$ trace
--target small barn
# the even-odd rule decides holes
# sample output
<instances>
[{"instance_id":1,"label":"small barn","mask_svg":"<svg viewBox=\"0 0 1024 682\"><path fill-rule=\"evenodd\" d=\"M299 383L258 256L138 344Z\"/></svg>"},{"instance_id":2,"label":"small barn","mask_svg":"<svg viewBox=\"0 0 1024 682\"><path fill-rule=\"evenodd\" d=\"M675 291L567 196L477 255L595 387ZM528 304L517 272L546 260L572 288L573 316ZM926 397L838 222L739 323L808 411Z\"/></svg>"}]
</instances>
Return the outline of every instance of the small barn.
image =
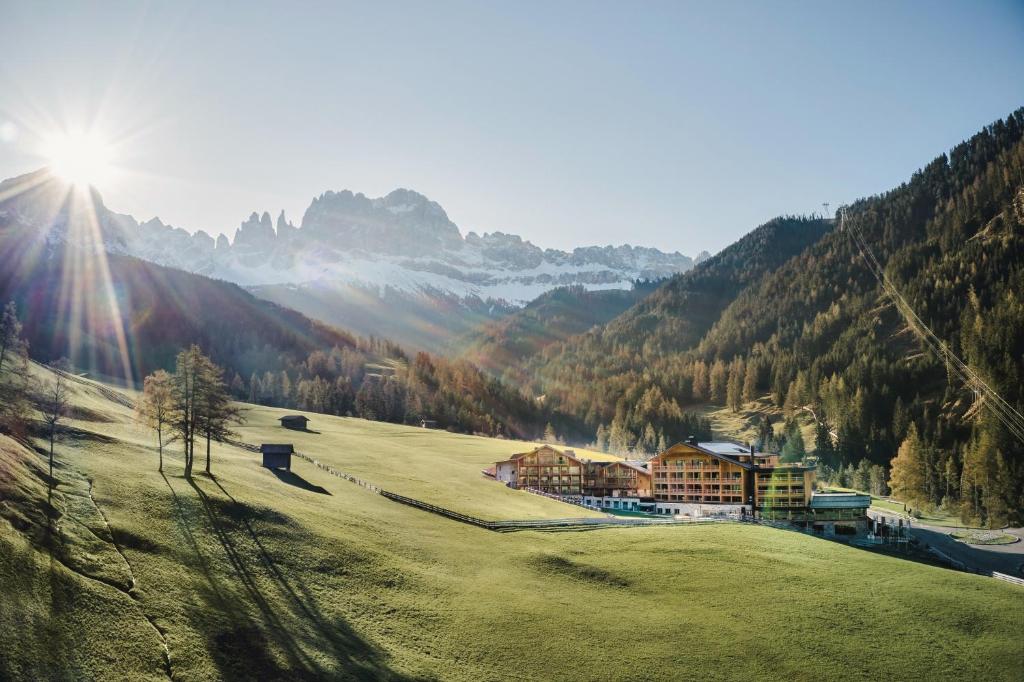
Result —
<instances>
[{"instance_id":1,"label":"small barn","mask_svg":"<svg viewBox=\"0 0 1024 682\"><path fill-rule=\"evenodd\" d=\"M262 455L262 463L265 468L276 469L283 468L290 471L290 463L294 448L292 444L262 444L260 448Z\"/></svg>"},{"instance_id":2,"label":"small barn","mask_svg":"<svg viewBox=\"0 0 1024 682\"><path fill-rule=\"evenodd\" d=\"M425 419L421 419L420 424L421 428L436 429L437 427L437 422L434 420Z\"/></svg>"},{"instance_id":3,"label":"small barn","mask_svg":"<svg viewBox=\"0 0 1024 682\"><path fill-rule=\"evenodd\" d=\"M309 421L305 416L299 415L287 415L280 418L280 420L282 427L293 430L307 430L307 425Z\"/></svg>"}]
</instances>

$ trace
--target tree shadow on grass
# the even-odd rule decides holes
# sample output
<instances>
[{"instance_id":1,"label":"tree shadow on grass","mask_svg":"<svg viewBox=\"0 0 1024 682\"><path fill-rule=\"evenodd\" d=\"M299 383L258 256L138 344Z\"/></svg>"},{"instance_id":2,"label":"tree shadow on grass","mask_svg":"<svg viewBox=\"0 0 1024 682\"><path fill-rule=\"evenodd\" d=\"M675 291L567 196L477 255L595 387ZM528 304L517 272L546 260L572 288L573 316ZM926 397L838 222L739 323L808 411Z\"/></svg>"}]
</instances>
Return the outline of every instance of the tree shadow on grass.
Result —
<instances>
[{"instance_id":1,"label":"tree shadow on grass","mask_svg":"<svg viewBox=\"0 0 1024 682\"><path fill-rule=\"evenodd\" d=\"M321 486L311 483L299 475L287 470L277 469L270 469L280 481L308 491L320 494L331 495L329 491Z\"/></svg>"},{"instance_id":2,"label":"tree shadow on grass","mask_svg":"<svg viewBox=\"0 0 1024 682\"><path fill-rule=\"evenodd\" d=\"M401 680L406 678L387 667L383 652L355 632L343 618L325 616L313 595L298 581L293 583L274 561L252 526L251 519L257 518L270 524L289 525L288 518L276 513L264 514L232 497L215 477L209 477L231 502L211 498L193 479L187 481L195 492L215 537L223 549L231 569L232 580L224 585L211 570L206 572L209 588L203 590L204 601L230 619L211 629L209 613L197 613L194 619L203 623L211 656L225 679L328 679ZM243 601L224 605L224 596L237 592ZM301 542L303 537L296 535L295 542Z\"/></svg>"}]
</instances>

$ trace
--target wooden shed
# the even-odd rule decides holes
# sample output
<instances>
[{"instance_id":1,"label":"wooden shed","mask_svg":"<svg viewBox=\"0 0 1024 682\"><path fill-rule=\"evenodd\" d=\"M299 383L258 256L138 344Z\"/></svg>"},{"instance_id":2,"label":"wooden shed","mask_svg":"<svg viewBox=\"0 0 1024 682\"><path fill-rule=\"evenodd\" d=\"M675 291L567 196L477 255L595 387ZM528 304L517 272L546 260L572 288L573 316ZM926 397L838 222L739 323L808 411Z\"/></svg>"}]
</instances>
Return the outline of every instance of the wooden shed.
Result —
<instances>
[{"instance_id":1,"label":"wooden shed","mask_svg":"<svg viewBox=\"0 0 1024 682\"><path fill-rule=\"evenodd\" d=\"M280 418L281 425L285 428L295 430L307 430L307 426L309 419L301 415L287 415Z\"/></svg>"},{"instance_id":2,"label":"wooden shed","mask_svg":"<svg viewBox=\"0 0 1024 682\"><path fill-rule=\"evenodd\" d=\"M262 454L263 462L264 467L272 469L283 468L290 471L290 463L294 448L292 444L262 444L260 449Z\"/></svg>"}]
</instances>

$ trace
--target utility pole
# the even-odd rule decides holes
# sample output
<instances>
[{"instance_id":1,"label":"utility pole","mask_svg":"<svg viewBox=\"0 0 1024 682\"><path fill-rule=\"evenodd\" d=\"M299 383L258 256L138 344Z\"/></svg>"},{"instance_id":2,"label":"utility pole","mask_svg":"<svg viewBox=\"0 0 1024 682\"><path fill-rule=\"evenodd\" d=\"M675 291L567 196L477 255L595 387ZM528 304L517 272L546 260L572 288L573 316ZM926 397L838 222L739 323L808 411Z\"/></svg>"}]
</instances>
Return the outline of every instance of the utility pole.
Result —
<instances>
[{"instance_id":1,"label":"utility pole","mask_svg":"<svg viewBox=\"0 0 1024 682\"><path fill-rule=\"evenodd\" d=\"M830 216L829 211L830 203L825 201L822 205L824 209L824 218L828 219Z\"/></svg>"}]
</instances>

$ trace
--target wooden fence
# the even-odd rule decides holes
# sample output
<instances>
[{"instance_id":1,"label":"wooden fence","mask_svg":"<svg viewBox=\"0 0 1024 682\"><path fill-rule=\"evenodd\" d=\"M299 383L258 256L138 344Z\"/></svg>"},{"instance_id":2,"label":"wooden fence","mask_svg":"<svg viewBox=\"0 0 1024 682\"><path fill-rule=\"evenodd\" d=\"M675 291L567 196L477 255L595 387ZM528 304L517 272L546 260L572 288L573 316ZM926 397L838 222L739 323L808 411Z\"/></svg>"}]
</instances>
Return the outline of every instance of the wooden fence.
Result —
<instances>
[{"instance_id":1,"label":"wooden fence","mask_svg":"<svg viewBox=\"0 0 1024 682\"><path fill-rule=\"evenodd\" d=\"M463 523L496 532L512 532L529 530L550 532L559 531L577 531L613 527L624 527L666 525L680 525L694 522L676 519L661 519L606 517L489 521L386 490L306 455L296 452L295 456L331 474L356 484L395 502L413 507ZM241 445L249 449L254 446Z\"/></svg>"}]
</instances>

